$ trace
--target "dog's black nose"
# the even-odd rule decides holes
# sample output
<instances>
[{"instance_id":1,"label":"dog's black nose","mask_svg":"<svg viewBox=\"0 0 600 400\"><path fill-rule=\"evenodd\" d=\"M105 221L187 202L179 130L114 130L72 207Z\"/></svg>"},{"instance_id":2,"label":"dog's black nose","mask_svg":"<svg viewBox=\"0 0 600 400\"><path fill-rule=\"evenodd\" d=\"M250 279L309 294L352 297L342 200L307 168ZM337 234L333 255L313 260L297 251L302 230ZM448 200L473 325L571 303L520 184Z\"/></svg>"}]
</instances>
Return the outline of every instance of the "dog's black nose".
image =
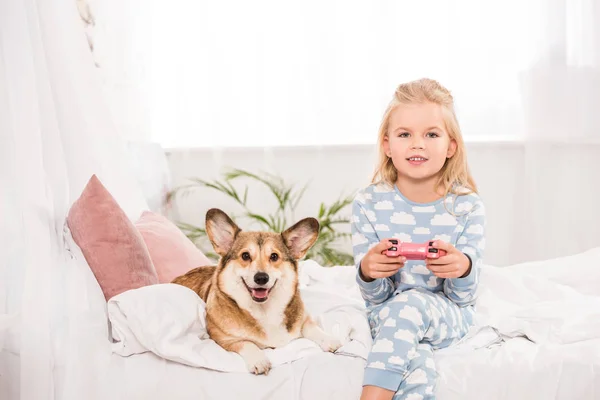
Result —
<instances>
[{"instance_id":1,"label":"dog's black nose","mask_svg":"<svg viewBox=\"0 0 600 400\"><path fill-rule=\"evenodd\" d=\"M262 285L266 284L269 280L269 276L267 273L261 272L259 272L254 275L254 280L256 284Z\"/></svg>"}]
</instances>

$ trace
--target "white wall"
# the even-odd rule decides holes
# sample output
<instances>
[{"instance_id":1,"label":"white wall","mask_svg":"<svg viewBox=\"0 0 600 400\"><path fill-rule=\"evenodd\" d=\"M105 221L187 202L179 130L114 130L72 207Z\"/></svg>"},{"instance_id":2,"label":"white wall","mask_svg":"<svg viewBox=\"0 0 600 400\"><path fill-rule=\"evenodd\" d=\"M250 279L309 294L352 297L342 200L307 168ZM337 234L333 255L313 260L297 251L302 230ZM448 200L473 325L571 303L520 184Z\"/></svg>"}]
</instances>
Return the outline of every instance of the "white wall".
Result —
<instances>
[{"instance_id":1,"label":"white wall","mask_svg":"<svg viewBox=\"0 0 600 400\"><path fill-rule=\"evenodd\" d=\"M600 245L600 211L599 202L600 144L538 144L518 142L493 143L483 142L467 144L470 166L486 205L488 217L486 263L498 265L571 254ZM374 146L330 146L257 149L186 149L169 151L168 156L174 186L187 183L187 178L196 176L205 179L215 178L227 166L247 169L255 172L264 171L278 174L290 182L310 183L296 214L297 220L306 216L316 216L320 202L333 202L342 192L347 193L368 185L375 160ZM203 225L204 214L210 207L218 207L227 212L239 211L231 201L208 189L202 189L177 199L175 219ZM264 191L251 187L249 191L249 205L260 212L271 210L274 205Z\"/></svg>"}]
</instances>

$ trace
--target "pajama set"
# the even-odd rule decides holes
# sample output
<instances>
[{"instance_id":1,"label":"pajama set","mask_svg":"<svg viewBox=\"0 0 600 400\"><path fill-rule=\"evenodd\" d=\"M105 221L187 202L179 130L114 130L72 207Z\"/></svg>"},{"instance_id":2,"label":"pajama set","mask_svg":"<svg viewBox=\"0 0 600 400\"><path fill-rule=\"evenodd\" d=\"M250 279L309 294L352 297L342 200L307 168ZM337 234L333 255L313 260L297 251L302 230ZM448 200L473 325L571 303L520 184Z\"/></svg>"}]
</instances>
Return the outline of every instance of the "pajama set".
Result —
<instances>
[{"instance_id":1,"label":"pajama set","mask_svg":"<svg viewBox=\"0 0 600 400\"><path fill-rule=\"evenodd\" d=\"M442 199L429 203L415 203L403 196L396 186L378 183L359 191L354 200L351 220L352 240L357 273L356 278L369 313L369 322L374 342L367 361L363 384L377 386L397 392L393 399L425 400L435 398L436 372L432 350L446 347L461 339L467 332L473 321L475 296L485 241L484 235L485 215L483 203L477 194L449 195ZM469 275L462 278L440 279L426 268L425 261L417 260L407 260L404 266L393 276L366 282L360 277L359 270L361 260L370 248L387 238L395 238L402 242L423 243L433 240L441 240L449 243L468 256L472 265Z\"/></svg>"}]
</instances>

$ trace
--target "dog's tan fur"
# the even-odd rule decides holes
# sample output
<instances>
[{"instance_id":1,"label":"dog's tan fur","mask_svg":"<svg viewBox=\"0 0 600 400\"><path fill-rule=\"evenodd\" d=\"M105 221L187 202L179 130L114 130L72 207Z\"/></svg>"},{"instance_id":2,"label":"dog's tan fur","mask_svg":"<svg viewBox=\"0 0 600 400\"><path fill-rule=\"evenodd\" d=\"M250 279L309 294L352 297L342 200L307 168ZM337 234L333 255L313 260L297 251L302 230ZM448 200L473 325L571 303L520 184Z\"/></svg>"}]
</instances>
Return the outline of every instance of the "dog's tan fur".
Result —
<instances>
[{"instance_id":1,"label":"dog's tan fur","mask_svg":"<svg viewBox=\"0 0 600 400\"><path fill-rule=\"evenodd\" d=\"M206 216L206 227L208 236L215 250L221 257L217 266L205 266L193 269L184 275L176 278L172 282L193 289L206 303L206 323L209 336L226 350L239 353L244 359L250 371L257 374L268 373L271 366L262 349L280 347L299 337L305 337L314 341L327 351L334 351L342 345L322 331L316 323L305 311L298 287L298 269L297 262L315 242L318 236L319 224L314 218L306 218L280 234L268 232L243 232L222 210L210 209ZM263 302L253 297L253 288L269 287L267 300ZM267 284L256 286L256 273L266 273L269 278Z\"/></svg>"}]
</instances>

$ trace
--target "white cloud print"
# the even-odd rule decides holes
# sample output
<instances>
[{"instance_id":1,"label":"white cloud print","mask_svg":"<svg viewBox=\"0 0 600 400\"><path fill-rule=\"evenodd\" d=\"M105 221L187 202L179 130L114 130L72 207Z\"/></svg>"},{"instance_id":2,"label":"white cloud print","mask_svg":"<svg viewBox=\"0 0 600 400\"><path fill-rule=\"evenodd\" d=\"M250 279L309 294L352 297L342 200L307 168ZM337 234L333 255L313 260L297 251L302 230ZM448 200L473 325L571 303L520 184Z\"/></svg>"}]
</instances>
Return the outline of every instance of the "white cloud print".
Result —
<instances>
[{"instance_id":1,"label":"white cloud print","mask_svg":"<svg viewBox=\"0 0 600 400\"><path fill-rule=\"evenodd\" d=\"M453 226L457 224L456 220L453 216L448 213L443 213L445 214L437 214L433 217L431 221L431 225L442 226Z\"/></svg>"},{"instance_id":2,"label":"white cloud print","mask_svg":"<svg viewBox=\"0 0 600 400\"><path fill-rule=\"evenodd\" d=\"M457 244L461 245L463 244L467 244L468 242L467 238L464 236L462 236L458 239Z\"/></svg>"},{"instance_id":3,"label":"white cloud print","mask_svg":"<svg viewBox=\"0 0 600 400\"><path fill-rule=\"evenodd\" d=\"M365 215L370 222L375 222L376 220L376 215L374 211L372 210L367 210L361 209L361 214Z\"/></svg>"},{"instance_id":4,"label":"white cloud print","mask_svg":"<svg viewBox=\"0 0 600 400\"><path fill-rule=\"evenodd\" d=\"M352 235L352 242L353 246L355 246L363 244L368 243L368 241L365 236L360 233L357 232Z\"/></svg>"},{"instance_id":5,"label":"white cloud print","mask_svg":"<svg viewBox=\"0 0 600 400\"><path fill-rule=\"evenodd\" d=\"M416 225L415 217L411 214L409 214L405 212L395 212L390 219L390 222L395 224L408 225Z\"/></svg>"},{"instance_id":6,"label":"white cloud print","mask_svg":"<svg viewBox=\"0 0 600 400\"><path fill-rule=\"evenodd\" d=\"M429 234L431 233L429 228L425 227L418 227L414 229L412 233L415 234Z\"/></svg>"},{"instance_id":7,"label":"white cloud print","mask_svg":"<svg viewBox=\"0 0 600 400\"><path fill-rule=\"evenodd\" d=\"M415 393L410 393L406 398L406 400L423 400L424 398L421 394Z\"/></svg>"},{"instance_id":8,"label":"white cloud print","mask_svg":"<svg viewBox=\"0 0 600 400\"><path fill-rule=\"evenodd\" d=\"M407 354L407 358L410 360L412 360L416 358L420 357L420 355L418 351L414 348L412 348Z\"/></svg>"},{"instance_id":9,"label":"white cloud print","mask_svg":"<svg viewBox=\"0 0 600 400\"><path fill-rule=\"evenodd\" d=\"M441 278L439 278L435 276L431 276L427 282L427 285L430 287L437 287L440 283Z\"/></svg>"},{"instance_id":10,"label":"white cloud print","mask_svg":"<svg viewBox=\"0 0 600 400\"><path fill-rule=\"evenodd\" d=\"M385 201L380 201L376 203L375 204L374 208L377 210L391 210L393 209L393 205L391 201L387 200L383 200Z\"/></svg>"},{"instance_id":11,"label":"white cloud print","mask_svg":"<svg viewBox=\"0 0 600 400\"><path fill-rule=\"evenodd\" d=\"M480 224L475 224L470 226L469 226L466 232L470 234L482 234L484 233L484 229L482 225Z\"/></svg>"},{"instance_id":12,"label":"white cloud print","mask_svg":"<svg viewBox=\"0 0 600 400\"><path fill-rule=\"evenodd\" d=\"M390 308L388 307L383 307L379 312L379 318L384 319L388 317L389 315Z\"/></svg>"},{"instance_id":13,"label":"white cloud print","mask_svg":"<svg viewBox=\"0 0 600 400\"><path fill-rule=\"evenodd\" d=\"M430 273L430 272L424 264L418 264L413 266L412 267L411 272L417 274L425 275L429 275Z\"/></svg>"},{"instance_id":14,"label":"white cloud print","mask_svg":"<svg viewBox=\"0 0 600 400\"><path fill-rule=\"evenodd\" d=\"M416 307L410 306L406 306L399 312L398 317L409 320L413 322L418 326L424 325L423 324L423 322L422 317L419 311Z\"/></svg>"},{"instance_id":15,"label":"white cloud print","mask_svg":"<svg viewBox=\"0 0 600 400\"><path fill-rule=\"evenodd\" d=\"M374 231L372 225L368 224L364 224L362 228L363 231L369 233L373 233Z\"/></svg>"},{"instance_id":16,"label":"white cloud print","mask_svg":"<svg viewBox=\"0 0 600 400\"><path fill-rule=\"evenodd\" d=\"M410 235L403 233L397 233L393 235L393 238L397 239L401 242L405 242L409 243L412 242L412 239Z\"/></svg>"},{"instance_id":17,"label":"white cloud print","mask_svg":"<svg viewBox=\"0 0 600 400\"><path fill-rule=\"evenodd\" d=\"M396 320L392 318L387 318L384 324L385 327L396 327Z\"/></svg>"},{"instance_id":18,"label":"white cloud print","mask_svg":"<svg viewBox=\"0 0 600 400\"><path fill-rule=\"evenodd\" d=\"M434 213L436 210L434 206L413 206L412 209L413 212L418 213Z\"/></svg>"},{"instance_id":19,"label":"white cloud print","mask_svg":"<svg viewBox=\"0 0 600 400\"><path fill-rule=\"evenodd\" d=\"M371 351L373 352L382 353L392 353L394 350L393 343L391 340L383 338L376 341L372 347Z\"/></svg>"},{"instance_id":20,"label":"white cloud print","mask_svg":"<svg viewBox=\"0 0 600 400\"><path fill-rule=\"evenodd\" d=\"M377 224L375 227L376 230L379 231L390 231L390 229L388 225L382 224Z\"/></svg>"},{"instance_id":21,"label":"white cloud print","mask_svg":"<svg viewBox=\"0 0 600 400\"><path fill-rule=\"evenodd\" d=\"M372 362L366 366L369 368L371 368L385 370L385 365L383 362L379 361L374 361L376 362Z\"/></svg>"},{"instance_id":22,"label":"white cloud print","mask_svg":"<svg viewBox=\"0 0 600 400\"><path fill-rule=\"evenodd\" d=\"M410 343L414 343L415 341L415 335L408 330L404 329L399 329L395 332L394 337L395 339L402 340Z\"/></svg>"},{"instance_id":23,"label":"white cloud print","mask_svg":"<svg viewBox=\"0 0 600 400\"><path fill-rule=\"evenodd\" d=\"M462 202L457 205L455 210L457 213L466 212L470 211L473 207L473 204L469 202Z\"/></svg>"},{"instance_id":24,"label":"white cloud print","mask_svg":"<svg viewBox=\"0 0 600 400\"><path fill-rule=\"evenodd\" d=\"M392 302L407 302L408 300L408 296L406 293L402 293L397 295L393 298Z\"/></svg>"},{"instance_id":25,"label":"white cloud print","mask_svg":"<svg viewBox=\"0 0 600 400\"><path fill-rule=\"evenodd\" d=\"M404 202L404 199L397 194L396 194L394 198L395 201L400 201Z\"/></svg>"},{"instance_id":26,"label":"white cloud print","mask_svg":"<svg viewBox=\"0 0 600 400\"><path fill-rule=\"evenodd\" d=\"M355 200L365 205L366 201L364 194L359 192L355 197Z\"/></svg>"},{"instance_id":27,"label":"white cloud print","mask_svg":"<svg viewBox=\"0 0 600 400\"><path fill-rule=\"evenodd\" d=\"M350 219L351 224L352 223L356 223L360 222L360 220L358 216L356 215L352 215Z\"/></svg>"},{"instance_id":28,"label":"white cloud print","mask_svg":"<svg viewBox=\"0 0 600 400\"><path fill-rule=\"evenodd\" d=\"M401 282L409 285L413 285L417 283L416 282L413 276L408 273L408 272L403 270L402 272L401 270Z\"/></svg>"},{"instance_id":29,"label":"white cloud print","mask_svg":"<svg viewBox=\"0 0 600 400\"><path fill-rule=\"evenodd\" d=\"M433 240L440 240L449 243L451 239L451 236L446 234L438 234L433 237Z\"/></svg>"},{"instance_id":30,"label":"white cloud print","mask_svg":"<svg viewBox=\"0 0 600 400\"><path fill-rule=\"evenodd\" d=\"M399 365L403 365L404 364L404 360L401 357L397 356L392 356L388 358L388 363L393 364Z\"/></svg>"},{"instance_id":31,"label":"white cloud print","mask_svg":"<svg viewBox=\"0 0 600 400\"><path fill-rule=\"evenodd\" d=\"M427 375L425 371L421 369L416 369L407 377L405 382L408 384L425 384L428 382Z\"/></svg>"}]
</instances>

